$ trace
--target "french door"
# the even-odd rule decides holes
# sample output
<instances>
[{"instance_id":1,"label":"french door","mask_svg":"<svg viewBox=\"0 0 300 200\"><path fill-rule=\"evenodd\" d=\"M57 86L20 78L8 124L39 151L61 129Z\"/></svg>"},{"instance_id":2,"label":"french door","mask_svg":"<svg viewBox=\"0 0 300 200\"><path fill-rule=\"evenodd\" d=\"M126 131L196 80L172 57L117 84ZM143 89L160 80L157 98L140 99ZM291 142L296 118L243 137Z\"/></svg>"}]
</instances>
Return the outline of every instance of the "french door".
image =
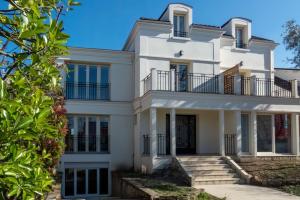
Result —
<instances>
[{"instance_id":1,"label":"french door","mask_svg":"<svg viewBox=\"0 0 300 200\"><path fill-rule=\"evenodd\" d=\"M175 69L176 79L175 77L176 91L182 92L187 91L188 91L188 65L186 64L171 64L170 68L173 69L171 68Z\"/></svg>"},{"instance_id":2,"label":"french door","mask_svg":"<svg viewBox=\"0 0 300 200\"><path fill-rule=\"evenodd\" d=\"M176 118L176 154L195 154L196 152L196 116L192 115L177 115Z\"/></svg>"}]
</instances>

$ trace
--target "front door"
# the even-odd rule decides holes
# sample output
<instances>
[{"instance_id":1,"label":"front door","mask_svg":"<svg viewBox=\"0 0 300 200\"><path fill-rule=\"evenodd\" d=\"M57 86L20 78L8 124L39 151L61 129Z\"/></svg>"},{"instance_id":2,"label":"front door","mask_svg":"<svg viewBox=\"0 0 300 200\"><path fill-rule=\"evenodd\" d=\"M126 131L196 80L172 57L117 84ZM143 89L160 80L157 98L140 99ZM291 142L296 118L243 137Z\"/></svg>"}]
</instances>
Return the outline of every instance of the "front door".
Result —
<instances>
[{"instance_id":1,"label":"front door","mask_svg":"<svg viewBox=\"0 0 300 200\"><path fill-rule=\"evenodd\" d=\"M176 153L177 155L184 154L195 154L196 152L196 117L193 115L177 115L176 118Z\"/></svg>"}]
</instances>

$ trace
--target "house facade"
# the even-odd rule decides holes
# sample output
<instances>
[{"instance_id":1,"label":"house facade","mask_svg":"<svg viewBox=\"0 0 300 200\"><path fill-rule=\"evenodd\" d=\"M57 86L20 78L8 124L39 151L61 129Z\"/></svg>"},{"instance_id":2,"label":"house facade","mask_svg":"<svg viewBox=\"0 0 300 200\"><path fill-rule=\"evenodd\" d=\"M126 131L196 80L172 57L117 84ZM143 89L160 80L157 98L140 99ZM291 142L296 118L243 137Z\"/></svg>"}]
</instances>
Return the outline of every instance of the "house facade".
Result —
<instances>
[{"instance_id":1,"label":"house facade","mask_svg":"<svg viewBox=\"0 0 300 200\"><path fill-rule=\"evenodd\" d=\"M62 197L108 196L112 193L111 181L111 171L133 169L147 173L167 167L173 159L181 155L234 155L240 157L288 156L295 157L299 156L299 121L300 105L298 81L293 76L278 75L280 70L274 69L274 50L277 45L274 41L256 36L252 33L252 21L244 18L232 18L221 26L213 26L193 23L193 7L183 4L169 4L158 19L141 18L135 22L122 50L112 50L81 48L70 48L70 55L58 58L56 62L66 64L69 70L62 73L69 123L69 133L66 138L66 150L60 162L59 169L62 173Z\"/></svg>"}]
</instances>

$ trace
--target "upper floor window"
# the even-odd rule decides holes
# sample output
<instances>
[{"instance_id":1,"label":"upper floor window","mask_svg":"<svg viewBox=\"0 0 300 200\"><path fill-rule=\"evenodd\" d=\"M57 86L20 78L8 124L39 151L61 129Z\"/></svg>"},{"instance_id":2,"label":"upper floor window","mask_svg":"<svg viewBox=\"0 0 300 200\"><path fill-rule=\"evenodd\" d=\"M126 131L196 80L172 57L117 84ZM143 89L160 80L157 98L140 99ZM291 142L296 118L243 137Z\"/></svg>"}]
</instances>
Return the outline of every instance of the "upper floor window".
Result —
<instances>
[{"instance_id":1,"label":"upper floor window","mask_svg":"<svg viewBox=\"0 0 300 200\"><path fill-rule=\"evenodd\" d=\"M104 100L108 100L110 95L109 86L109 67L107 66L88 65L82 64L68 64L68 72L66 76L65 95L67 99L75 99Z\"/></svg>"},{"instance_id":2,"label":"upper floor window","mask_svg":"<svg viewBox=\"0 0 300 200\"><path fill-rule=\"evenodd\" d=\"M174 36L177 37L187 37L187 32L185 30L185 16L183 15L174 15L173 23L174 27Z\"/></svg>"},{"instance_id":3,"label":"upper floor window","mask_svg":"<svg viewBox=\"0 0 300 200\"><path fill-rule=\"evenodd\" d=\"M237 28L236 29L236 48L247 48L246 44L244 40L244 29L239 27Z\"/></svg>"}]
</instances>

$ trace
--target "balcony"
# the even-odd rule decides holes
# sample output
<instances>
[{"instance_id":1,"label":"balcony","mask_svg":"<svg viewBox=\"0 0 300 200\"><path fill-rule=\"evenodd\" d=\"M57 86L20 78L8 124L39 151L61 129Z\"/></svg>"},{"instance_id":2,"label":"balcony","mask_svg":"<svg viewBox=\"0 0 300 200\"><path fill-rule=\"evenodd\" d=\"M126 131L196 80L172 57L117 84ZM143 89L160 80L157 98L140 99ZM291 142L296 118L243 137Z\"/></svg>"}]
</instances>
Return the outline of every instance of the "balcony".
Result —
<instances>
[{"instance_id":1,"label":"balcony","mask_svg":"<svg viewBox=\"0 0 300 200\"><path fill-rule=\"evenodd\" d=\"M64 92L65 98L69 100L73 99L80 100L103 100L105 101L110 100L110 84L108 83L101 84L95 83L79 83L71 82L67 82L65 83Z\"/></svg>"},{"instance_id":2,"label":"balcony","mask_svg":"<svg viewBox=\"0 0 300 200\"><path fill-rule=\"evenodd\" d=\"M65 138L65 152L66 154L75 153L101 153L106 154L104 153L109 153L109 137L108 135L94 136L76 135L78 136L68 134Z\"/></svg>"},{"instance_id":3,"label":"balcony","mask_svg":"<svg viewBox=\"0 0 300 200\"><path fill-rule=\"evenodd\" d=\"M179 73L175 72L175 70L167 71L161 71L153 69L149 75L143 80L143 91L145 95L150 90L157 91L165 91L180 92L199 93L222 94L233 95L256 96L274 97L293 98L298 98L298 91L300 87L297 85L297 81L288 81L275 77L275 79L263 78L258 78L255 76L250 77L232 76L224 76L223 74L215 75L203 74L187 73L189 74Z\"/></svg>"}]
</instances>

